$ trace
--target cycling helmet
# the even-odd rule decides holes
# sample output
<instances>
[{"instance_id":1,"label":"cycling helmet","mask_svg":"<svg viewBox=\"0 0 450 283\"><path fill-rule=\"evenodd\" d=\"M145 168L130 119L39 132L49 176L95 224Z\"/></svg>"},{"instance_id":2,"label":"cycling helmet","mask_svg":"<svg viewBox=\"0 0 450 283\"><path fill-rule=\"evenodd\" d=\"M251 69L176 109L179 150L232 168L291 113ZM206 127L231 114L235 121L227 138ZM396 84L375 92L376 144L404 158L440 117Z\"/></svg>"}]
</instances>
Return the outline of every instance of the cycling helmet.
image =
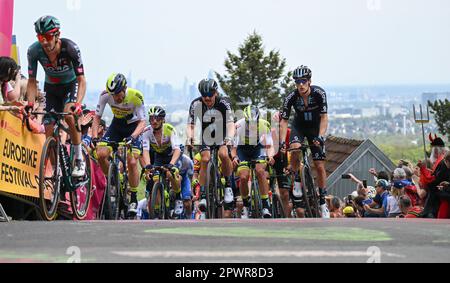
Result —
<instances>
[{"instance_id":1,"label":"cycling helmet","mask_svg":"<svg viewBox=\"0 0 450 283\"><path fill-rule=\"evenodd\" d=\"M44 16L40 18L34 23L36 33L39 34L46 34L46 33L59 31L60 27L61 27L60 22L58 19L52 16Z\"/></svg>"},{"instance_id":2,"label":"cycling helmet","mask_svg":"<svg viewBox=\"0 0 450 283\"><path fill-rule=\"evenodd\" d=\"M379 179L376 184L376 187L380 187L384 189L385 190L387 190L388 189L390 185L388 181L383 179Z\"/></svg>"},{"instance_id":3,"label":"cycling helmet","mask_svg":"<svg viewBox=\"0 0 450 283\"><path fill-rule=\"evenodd\" d=\"M166 116L166 112L163 108L159 106L151 107L148 113L148 116L151 117L156 117L165 118Z\"/></svg>"},{"instance_id":4,"label":"cycling helmet","mask_svg":"<svg viewBox=\"0 0 450 283\"><path fill-rule=\"evenodd\" d=\"M212 94L219 90L218 89L218 84L215 80L211 79L203 79L199 84L199 90L202 96L207 96Z\"/></svg>"},{"instance_id":5,"label":"cycling helmet","mask_svg":"<svg viewBox=\"0 0 450 283\"><path fill-rule=\"evenodd\" d=\"M107 81L106 88L107 92L112 95L117 95L127 87L127 81L124 75L119 73L119 74L114 73L109 77Z\"/></svg>"},{"instance_id":6,"label":"cycling helmet","mask_svg":"<svg viewBox=\"0 0 450 283\"><path fill-rule=\"evenodd\" d=\"M293 74L293 79L300 79L304 78L309 80L310 79L312 78L312 73L311 69L306 66L304 66L302 65L295 70Z\"/></svg>"},{"instance_id":7,"label":"cycling helmet","mask_svg":"<svg viewBox=\"0 0 450 283\"><path fill-rule=\"evenodd\" d=\"M244 111L244 116L247 121L258 121L260 117L260 113L258 108L255 106L251 106L251 105L247 107L246 107Z\"/></svg>"}]
</instances>

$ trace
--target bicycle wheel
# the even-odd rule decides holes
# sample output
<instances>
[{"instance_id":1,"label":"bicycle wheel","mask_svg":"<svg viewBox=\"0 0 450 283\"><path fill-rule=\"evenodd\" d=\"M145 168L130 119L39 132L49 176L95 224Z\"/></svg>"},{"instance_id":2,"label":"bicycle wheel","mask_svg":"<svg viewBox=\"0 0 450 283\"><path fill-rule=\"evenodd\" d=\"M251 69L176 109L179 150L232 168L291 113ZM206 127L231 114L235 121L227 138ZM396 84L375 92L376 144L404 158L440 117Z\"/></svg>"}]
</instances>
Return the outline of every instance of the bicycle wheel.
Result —
<instances>
[{"instance_id":1,"label":"bicycle wheel","mask_svg":"<svg viewBox=\"0 0 450 283\"><path fill-rule=\"evenodd\" d=\"M116 164L111 163L109 167L107 179L107 185L105 194L105 198L104 211L105 219L110 220L118 220L119 218L120 208L119 210L120 198L119 194L120 186L119 173Z\"/></svg>"},{"instance_id":2,"label":"bicycle wheel","mask_svg":"<svg viewBox=\"0 0 450 283\"><path fill-rule=\"evenodd\" d=\"M157 218L162 220L167 219L168 216L166 212L165 194L163 185L159 182L154 185L152 192L150 202L151 206L149 209L149 213L150 219L157 219Z\"/></svg>"},{"instance_id":3,"label":"bicycle wheel","mask_svg":"<svg viewBox=\"0 0 450 283\"><path fill-rule=\"evenodd\" d=\"M261 213L262 207L262 203L258 182L254 176L253 178L251 193L251 210L253 215L254 216L252 217L257 219L262 218L262 211ZM252 172L253 175L257 172Z\"/></svg>"},{"instance_id":4,"label":"bicycle wheel","mask_svg":"<svg viewBox=\"0 0 450 283\"><path fill-rule=\"evenodd\" d=\"M304 190L303 194L307 209L307 213L308 213L310 218L315 218L319 217L318 212L319 214L318 205L317 192L316 192L313 179L309 168L305 167L303 171L302 172L302 177L304 185L303 186Z\"/></svg>"},{"instance_id":5,"label":"bicycle wheel","mask_svg":"<svg viewBox=\"0 0 450 283\"><path fill-rule=\"evenodd\" d=\"M275 218L285 218L284 208L279 195L275 193L272 196L272 217Z\"/></svg>"},{"instance_id":6,"label":"bicycle wheel","mask_svg":"<svg viewBox=\"0 0 450 283\"><path fill-rule=\"evenodd\" d=\"M75 191L71 192L70 196L71 198L72 211L73 211L75 217L79 220L83 220L86 218L89 208L91 197L92 188L91 169L90 157L88 153L83 146L83 157L86 163L86 175L84 176L83 185L77 187Z\"/></svg>"},{"instance_id":7,"label":"bicycle wheel","mask_svg":"<svg viewBox=\"0 0 450 283\"><path fill-rule=\"evenodd\" d=\"M214 165L210 162L208 165L207 170L207 179L205 188L206 188L207 211L207 215L206 215L208 219L214 219L216 215L215 210L215 193L216 189L215 188L217 185L217 179Z\"/></svg>"},{"instance_id":8,"label":"bicycle wheel","mask_svg":"<svg viewBox=\"0 0 450 283\"><path fill-rule=\"evenodd\" d=\"M39 192L41 213L45 221L51 221L55 220L57 214L57 210L60 198L60 188L62 180L62 171L60 168L60 161L57 142L55 138L49 136L44 145L40 164L39 181Z\"/></svg>"}]
</instances>

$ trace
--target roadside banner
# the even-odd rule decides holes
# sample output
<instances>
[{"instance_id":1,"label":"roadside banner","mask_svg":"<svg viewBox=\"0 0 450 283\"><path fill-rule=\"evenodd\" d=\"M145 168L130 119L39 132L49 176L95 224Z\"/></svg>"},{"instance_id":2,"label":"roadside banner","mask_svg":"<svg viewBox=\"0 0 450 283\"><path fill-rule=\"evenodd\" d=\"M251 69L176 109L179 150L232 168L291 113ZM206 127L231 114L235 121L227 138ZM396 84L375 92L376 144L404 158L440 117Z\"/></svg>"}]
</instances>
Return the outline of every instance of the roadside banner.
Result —
<instances>
[{"instance_id":1,"label":"roadside banner","mask_svg":"<svg viewBox=\"0 0 450 283\"><path fill-rule=\"evenodd\" d=\"M22 124L21 119L8 112L0 112L0 191L15 194L32 197L39 198L39 170L42 150L45 140L45 134L34 134L29 131Z\"/></svg>"}]
</instances>

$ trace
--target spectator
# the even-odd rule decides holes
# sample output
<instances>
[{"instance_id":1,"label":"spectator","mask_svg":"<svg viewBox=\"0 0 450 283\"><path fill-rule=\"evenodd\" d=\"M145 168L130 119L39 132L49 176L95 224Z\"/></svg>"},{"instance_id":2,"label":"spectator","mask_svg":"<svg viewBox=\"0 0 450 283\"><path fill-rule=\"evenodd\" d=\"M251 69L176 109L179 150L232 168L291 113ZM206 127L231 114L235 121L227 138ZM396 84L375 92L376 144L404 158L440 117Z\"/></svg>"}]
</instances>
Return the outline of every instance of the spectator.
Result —
<instances>
[{"instance_id":1,"label":"spectator","mask_svg":"<svg viewBox=\"0 0 450 283\"><path fill-rule=\"evenodd\" d=\"M354 209L360 217L365 217L365 213L364 204L365 198L361 196L359 196L355 198L353 202L353 207Z\"/></svg>"},{"instance_id":2,"label":"spectator","mask_svg":"<svg viewBox=\"0 0 450 283\"><path fill-rule=\"evenodd\" d=\"M392 180L394 181L398 181L405 180L406 178L406 173L404 169L402 168L396 168L393 173L392 176L393 176Z\"/></svg>"},{"instance_id":3,"label":"spectator","mask_svg":"<svg viewBox=\"0 0 450 283\"><path fill-rule=\"evenodd\" d=\"M326 198L328 206L330 209L330 217L333 218L342 218L343 216L342 210L341 207L341 200L337 197L333 196L329 196Z\"/></svg>"},{"instance_id":4,"label":"spectator","mask_svg":"<svg viewBox=\"0 0 450 283\"><path fill-rule=\"evenodd\" d=\"M394 185L392 187L391 192L387 199L386 213L389 218L396 218L396 217L401 215L401 211L399 205L399 200L400 198L403 194L403 190L405 186L401 179L397 181L394 181Z\"/></svg>"},{"instance_id":5,"label":"spectator","mask_svg":"<svg viewBox=\"0 0 450 283\"><path fill-rule=\"evenodd\" d=\"M7 103L18 102L20 96L21 90L21 82L20 84L21 79L20 68L17 64L12 58L8 57L0 57L0 90L1 96L3 103ZM14 83L14 87L10 84L12 80Z\"/></svg>"},{"instance_id":6,"label":"spectator","mask_svg":"<svg viewBox=\"0 0 450 283\"><path fill-rule=\"evenodd\" d=\"M348 206L343 209L343 213L346 218L357 218L357 214L354 209L353 206Z\"/></svg>"},{"instance_id":7,"label":"spectator","mask_svg":"<svg viewBox=\"0 0 450 283\"><path fill-rule=\"evenodd\" d=\"M404 194L405 194L409 197L412 202L412 206L422 205L422 202L420 197L419 197L416 185L413 180L413 172L411 168L409 167L404 166L402 167L406 174L406 178L403 183L404 183Z\"/></svg>"},{"instance_id":8,"label":"spectator","mask_svg":"<svg viewBox=\"0 0 450 283\"><path fill-rule=\"evenodd\" d=\"M364 205L364 209L368 216L369 217L387 217L386 209L387 205L387 201L389 194L388 189L389 191L390 187L388 180L381 179L377 181L375 188L377 192L377 194L374 199L372 204L368 205Z\"/></svg>"},{"instance_id":9,"label":"spectator","mask_svg":"<svg viewBox=\"0 0 450 283\"><path fill-rule=\"evenodd\" d=\"M389 181L390 179L389 174L387 172L383 171L377 172L375 168L371 168L368 172L374 176L374 181L376 182L381 179Z\"/></svg>"},{"instance_id":10,"label":"spectator","mask_svg":"<svg viewBox=\"0 0 450 283\"><path fill-rule=\"evenodd\" d=\"M420 218L421 212L422 214L423 209L417 206L413 206L411 200L407 195L400 197L399 204L400 209L404 218Z\"/></svg>"},{"instance_id":11,"label":"spectator","mask_svg":"<svg viewBox=\"0 0 450 283\"><path fill-rule=\"evenodd\" d=\"M449 218L450 214L450 210L449 201L445 197L444 193L439 186L444 182L450 182L450 152L447 151L442 161L437 164L431 176L427 178L427 179L424 185L428 192L423 213L422 216L426 218ZM421 173L427 172L424 169L424 165L420 162L419 162L418 166L421 167Z\"/></svg>"}]
</instances>

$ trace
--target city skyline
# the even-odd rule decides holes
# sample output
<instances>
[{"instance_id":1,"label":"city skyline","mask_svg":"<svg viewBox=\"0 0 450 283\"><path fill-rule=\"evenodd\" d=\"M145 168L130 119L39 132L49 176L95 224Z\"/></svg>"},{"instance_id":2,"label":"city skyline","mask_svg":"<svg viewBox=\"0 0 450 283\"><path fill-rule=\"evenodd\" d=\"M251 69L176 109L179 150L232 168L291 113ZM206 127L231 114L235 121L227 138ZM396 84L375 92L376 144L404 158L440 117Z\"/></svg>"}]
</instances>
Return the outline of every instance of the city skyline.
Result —
<instances>
[{"instance_id":1,"label":"city skyline","mask_svg":"<svg viewBox=\"0 0 450 283\"><path fill-rule=\"evenodd\" d=\"M42 15L49 14L57 16L62 22L62 36L72 39L80 46L85 66L87 79L92 89L100 89L111 72L133 72L135 76L155 82L166 82L181 88L186 76L193 81L200 81L211 69L223 74L226 51L235 52L249 34L255 31L262 35L266 52L277 49L287 61L286 72L302 64L310 65L314 73L314 83L322 85L449 84L450 64L450 38L446 34L446 27L450 26L450 2L443 0L346 0L342 1L322 0L315 1L291 0L278 1L262 0L215 2L204 0L187 1L177 0L157 1L77 0L49 0L37 1L15 0L14 32L18 37L22 66L26 66L26 50L35 40L33 22Z\"/></svg>"}]
</instances>

